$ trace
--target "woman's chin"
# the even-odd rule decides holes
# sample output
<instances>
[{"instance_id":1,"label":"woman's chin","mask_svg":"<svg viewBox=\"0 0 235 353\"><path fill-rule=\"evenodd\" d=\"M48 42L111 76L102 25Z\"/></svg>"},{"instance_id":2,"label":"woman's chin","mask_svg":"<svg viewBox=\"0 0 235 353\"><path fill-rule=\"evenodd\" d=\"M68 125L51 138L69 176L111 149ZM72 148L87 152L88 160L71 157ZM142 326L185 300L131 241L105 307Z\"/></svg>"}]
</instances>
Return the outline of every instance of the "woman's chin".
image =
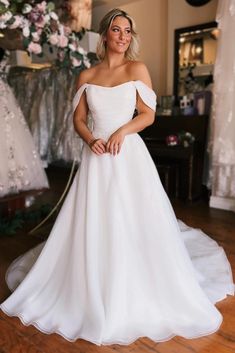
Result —
<instances>
[{"instance_id":1,"label":"woman's chin","mask_svg":"<svg viewBox=\"0 0 235 353\"><path fill-rule=\"evenodd\" d=\"M126 52L128 48L124 47L118 47L117 49L116 47L114 51L119 54L122 54Z\"/></svg>"}]
</instances>

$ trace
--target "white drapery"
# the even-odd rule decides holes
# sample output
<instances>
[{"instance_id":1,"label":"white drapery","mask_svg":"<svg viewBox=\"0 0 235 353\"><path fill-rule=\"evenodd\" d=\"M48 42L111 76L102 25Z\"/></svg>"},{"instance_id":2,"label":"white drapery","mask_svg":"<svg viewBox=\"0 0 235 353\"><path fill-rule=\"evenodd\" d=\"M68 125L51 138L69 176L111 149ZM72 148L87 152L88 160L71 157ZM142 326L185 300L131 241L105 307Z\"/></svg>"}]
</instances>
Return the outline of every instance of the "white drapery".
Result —
<instances>
[{"instance_id":1,"label":"white drapery","mask_svg":"<svg viewBox=\"0 0 235 353\"><path fill-rule=\"evenodd\" d=\"M235 0L219 0L216 20L217 20L220 33L218 44L216 61L214 71L214 84L212 118L212 163L210 173L212 188L212 195L210 201L210 207L223 208L235 211L235 43L234 39L235 29Z\"/></svg>"}]
</instances>

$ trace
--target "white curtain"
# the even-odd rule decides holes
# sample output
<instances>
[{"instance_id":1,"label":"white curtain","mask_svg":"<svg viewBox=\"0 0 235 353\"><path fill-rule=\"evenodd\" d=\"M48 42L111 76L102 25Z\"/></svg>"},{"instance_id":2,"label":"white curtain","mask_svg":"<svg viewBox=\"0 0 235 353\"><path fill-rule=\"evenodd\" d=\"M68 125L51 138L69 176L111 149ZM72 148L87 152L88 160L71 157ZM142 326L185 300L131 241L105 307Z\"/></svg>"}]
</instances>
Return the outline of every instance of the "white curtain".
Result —
<instances>
[{"instance_id":1,"label":"white curtain","mask_svg":"<svg viewBox=\"0 0 235 353\"><path fill-rule=\"evenodd\" d=\"M222 208L235 211L235 38L235 0L219 0L216 20L217 20L220 33L217 51L217 55L214 72L213 108L212 109L212 132L211 136L212 146L212 160L210 172L210 176L212 188L212 195L210 201L210 207Z\"/></svg>"}]
</instances>

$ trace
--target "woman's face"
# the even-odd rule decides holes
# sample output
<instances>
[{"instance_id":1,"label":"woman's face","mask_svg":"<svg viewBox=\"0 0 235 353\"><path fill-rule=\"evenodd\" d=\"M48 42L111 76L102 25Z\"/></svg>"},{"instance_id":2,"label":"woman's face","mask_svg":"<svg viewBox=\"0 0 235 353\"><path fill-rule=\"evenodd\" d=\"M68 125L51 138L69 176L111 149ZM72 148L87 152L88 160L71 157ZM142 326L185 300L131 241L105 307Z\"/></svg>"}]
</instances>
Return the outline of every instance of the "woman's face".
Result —
<instances>
[{"instance_id":1,"label":"woman's face","mask_svg":"<svg viewBox=\"0 0 235 353\"><path fill-rule=\"evenodd\" d=\"M113 21L106 34L105 39L107 46L106 44L106 49L110 50L117 53L125 53L129 46L131 41L132 36L131 31L131 26L129 20L126 18L121 16L117 16Z\"/></svg>"}]
</instances>

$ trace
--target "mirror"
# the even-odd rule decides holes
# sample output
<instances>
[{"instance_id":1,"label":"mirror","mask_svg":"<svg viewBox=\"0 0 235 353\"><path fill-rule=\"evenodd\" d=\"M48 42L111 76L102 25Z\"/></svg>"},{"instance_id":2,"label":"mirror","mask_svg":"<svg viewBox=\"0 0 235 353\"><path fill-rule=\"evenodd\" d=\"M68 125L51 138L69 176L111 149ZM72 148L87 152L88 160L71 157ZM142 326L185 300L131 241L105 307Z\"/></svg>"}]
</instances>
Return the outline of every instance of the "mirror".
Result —
<instances>
[{"instance_id":1,"label":"mirror","mask_svg":"<svg viewBox=\"0 0 235 353\"><path fill-rule=\"evenodd\" d=\"M175 47L174 70L174 93L175 97L193 94L195 92L204 91L213 81L213 72L216 54L219 31L216 22L211 22L205 24L177 29L175 31Z\"/></svg>"}]
</instances>

